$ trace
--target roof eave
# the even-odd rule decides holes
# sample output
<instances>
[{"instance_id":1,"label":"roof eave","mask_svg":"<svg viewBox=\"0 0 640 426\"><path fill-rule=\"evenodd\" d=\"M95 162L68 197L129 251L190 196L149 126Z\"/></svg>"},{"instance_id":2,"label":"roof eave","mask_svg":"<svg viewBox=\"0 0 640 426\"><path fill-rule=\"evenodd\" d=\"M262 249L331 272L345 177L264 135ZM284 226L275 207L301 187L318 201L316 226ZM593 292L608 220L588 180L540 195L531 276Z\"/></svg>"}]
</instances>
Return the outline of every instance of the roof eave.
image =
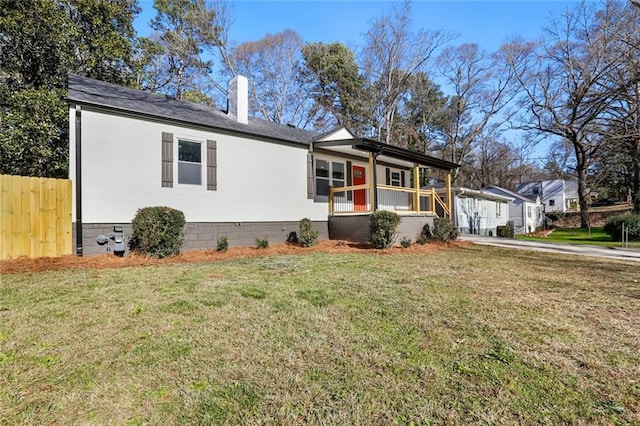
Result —
<instances>
[{"instance_id":1,"label":"roof eave","mask_svg":"<svg viewBox=\"0 0 640 426\"><path fill-rule=\"evenodd\" d=\"M424 166L433 167L442 170L450 171L459 168L458 164L450 162L391 145L365 138L358 138L354 139L348 139L325 141L313 142L314 146L323 147L350 146L354 149L371 152L379 155L383 155L405 161L416 163Z\"/></svg>"}]
</instances>

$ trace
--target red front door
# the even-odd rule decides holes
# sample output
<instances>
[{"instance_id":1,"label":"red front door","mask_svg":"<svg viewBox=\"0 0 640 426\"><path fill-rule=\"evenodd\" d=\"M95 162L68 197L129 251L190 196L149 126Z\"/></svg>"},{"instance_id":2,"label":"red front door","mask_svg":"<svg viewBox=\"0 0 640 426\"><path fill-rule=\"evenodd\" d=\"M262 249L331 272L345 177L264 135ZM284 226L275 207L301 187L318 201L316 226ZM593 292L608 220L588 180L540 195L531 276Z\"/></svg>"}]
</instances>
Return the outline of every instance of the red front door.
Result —
<instances>
[{"instance_id":1,"label":"red front door","mask_svg":"<svg viewBox=\"0 0 640 426\"><path fill-rule=\"evenodd\" d=\"M353 195L354 205L354 211L367 211L366 189L360 189L354 191L354 197ZM366 184L366 168L359 166L353 166L352 170L353 172L353 186Z\"/></svg>"}]
</instances>

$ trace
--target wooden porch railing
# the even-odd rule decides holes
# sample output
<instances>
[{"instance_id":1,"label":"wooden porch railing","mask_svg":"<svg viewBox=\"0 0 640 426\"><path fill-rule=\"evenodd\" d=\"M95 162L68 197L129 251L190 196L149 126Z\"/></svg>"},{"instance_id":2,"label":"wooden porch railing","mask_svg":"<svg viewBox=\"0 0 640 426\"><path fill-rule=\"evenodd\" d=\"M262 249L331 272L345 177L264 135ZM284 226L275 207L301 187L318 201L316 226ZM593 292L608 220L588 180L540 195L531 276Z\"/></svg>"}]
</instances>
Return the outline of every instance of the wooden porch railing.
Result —
<instances>
[{"instance_id":1,"label":"wooden porch railing","mask_svg":"<svg viewBox=\"0 0 640 426\"><path fill-rule=\"evenodd\" d=\"M378 210L394 211L399 214L437 214L436 205L441 208L446 217L450 217L450 212L446 203L442 201L434 189L420 189L382 185L377 185L376 189ZM371 212L375 209L371 199L371 184L365 184L343 187L329 187L329 215L353 214Z\"/></svg>"}]
</instances>

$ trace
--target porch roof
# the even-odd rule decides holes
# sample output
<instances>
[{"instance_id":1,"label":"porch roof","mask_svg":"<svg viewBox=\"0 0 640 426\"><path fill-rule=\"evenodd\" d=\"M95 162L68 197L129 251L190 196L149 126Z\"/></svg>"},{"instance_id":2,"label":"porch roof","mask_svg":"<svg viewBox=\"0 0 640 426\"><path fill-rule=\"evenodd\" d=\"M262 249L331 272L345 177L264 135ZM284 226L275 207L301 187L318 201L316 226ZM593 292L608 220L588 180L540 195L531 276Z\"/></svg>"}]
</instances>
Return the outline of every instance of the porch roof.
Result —
<instances>
[{"instance_id":1,"label":"porch roof","mask_svg":"<svg viewBox=\"0 0 640 426\"><path fill-rule=\"evenodd\" d=\"M314 147L329 149L338 152L347 153L353 150L373 153L391 160L400 160L405 162L414 163L424 166L435 168L441 170L450 171L460 167L458 164L419 153L395 146L390 145L370 139L364 138L356 138L352 139L344 139L312 142Z\"/></svg>"}]
</instances>

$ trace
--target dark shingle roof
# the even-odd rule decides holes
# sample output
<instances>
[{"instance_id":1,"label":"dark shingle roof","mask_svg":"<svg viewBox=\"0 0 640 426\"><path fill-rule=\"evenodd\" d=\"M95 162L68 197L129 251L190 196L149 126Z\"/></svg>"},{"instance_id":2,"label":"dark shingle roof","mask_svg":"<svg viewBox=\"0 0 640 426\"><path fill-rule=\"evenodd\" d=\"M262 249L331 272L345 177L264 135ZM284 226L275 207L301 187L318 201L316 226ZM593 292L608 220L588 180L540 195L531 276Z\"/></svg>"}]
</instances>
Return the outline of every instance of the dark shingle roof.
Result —
<instances>
[{"instance_id":1,"label":"dark shingle roof","mask_svg":"<svg viewBox=\"0 0 640 426\"><path fill-rule=\"evenodd\" d=\"M248 124L239 123L226 115L223 111L207 106L178 100L169 97L120 86L89 78L76 75L69 75L67 102L111 109L190 124L288 142L308 145L321 135L317 133L250 117Z\"/></svg>"}]
</instances>

